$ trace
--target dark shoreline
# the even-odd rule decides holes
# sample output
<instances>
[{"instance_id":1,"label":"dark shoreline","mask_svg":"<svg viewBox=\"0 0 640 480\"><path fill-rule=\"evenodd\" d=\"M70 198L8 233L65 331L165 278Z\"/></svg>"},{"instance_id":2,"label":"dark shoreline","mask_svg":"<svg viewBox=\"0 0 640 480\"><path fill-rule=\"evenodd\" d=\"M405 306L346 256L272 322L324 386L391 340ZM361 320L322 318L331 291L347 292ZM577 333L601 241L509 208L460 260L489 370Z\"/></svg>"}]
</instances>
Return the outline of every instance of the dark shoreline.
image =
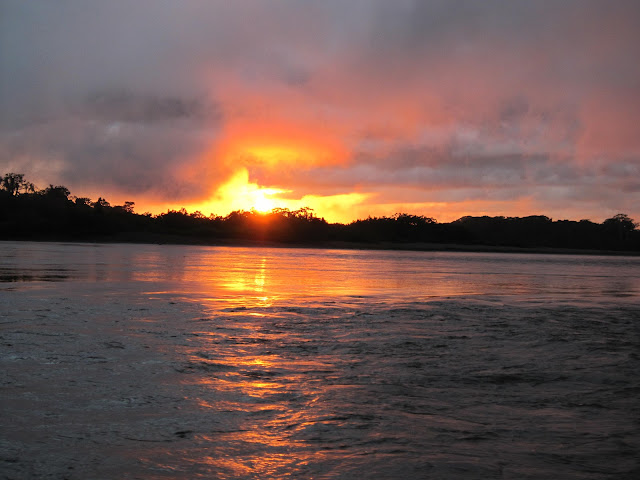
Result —
<instances>
[{"instance_id":1,"label":"dark shoreline","mask_svg":"<svg viewBox=\"0 0 640 480\"><path fill-rule=\"evenodd\" d=\"M494 253L533 254L570 255L605 256L640 256L640 252L634 251L563 248L556 247L532 246L525 247L501 245L411 242L359 242L337 241L302 242L284 242L236 239L221 239L209 240L201 238L178 235L166 234L134 233L122 233L106 236L95 236L83 238L59 236L52 236L32 238L0 238L0 241L30 242L77 243L100 244L125 244L170 245L255 248L303 248L333 250L379 250L402 251L445 252Z\"/></svg>"},{"instance_id":2,"label":"dark shoreline","mask_svg":"<svg viewBox=\"0 0 640 480\"><path fill-rule=\"evenodd\" d=\"M10 174L4 177L0 190L0 239L16 240L204 245L333 248L348 249L569 254L586 255L640 255L640 230L632 218L621 212L599 224L588 220L555 220L543 215L532 215L525 217L484 216L478 217L466 216L449 223L439 223L435 218L404 213L356 220L348 224L330 223L314 214L313 210L306 207L296 210L276 209L266 213L238 210L223 216L205 216L199 212L189 213L185 209L173 210L157 215L134 213L132 201L120 206L112 206L101 197L94 203L90 199L73 197L65 187L58 186L35 192L21 174Z\"/></svg>"}]
</instances>

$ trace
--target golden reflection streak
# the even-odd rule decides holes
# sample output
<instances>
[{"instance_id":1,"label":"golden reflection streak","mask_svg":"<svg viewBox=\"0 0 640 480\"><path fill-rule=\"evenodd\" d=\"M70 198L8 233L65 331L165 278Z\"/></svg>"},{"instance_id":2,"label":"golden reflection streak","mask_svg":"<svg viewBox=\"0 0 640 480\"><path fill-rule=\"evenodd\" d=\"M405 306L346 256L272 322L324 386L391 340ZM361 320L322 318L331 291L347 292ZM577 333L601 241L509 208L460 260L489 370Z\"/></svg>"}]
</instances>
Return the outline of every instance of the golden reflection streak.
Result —
<instances>
[{"instance_id":1,"label":"golden reflection streak","mask_svg":"<svg viewBox=\"0 0 640 480\"><path fill-rule=\"evenodd\" d=\"M219 302L212 308L222 329L199 333L188 359L194 366L188 382L198 387L198 397L194 398L200 408L214 412L229 412L233 429L202 436L211 447L203 461L210 465L211 471L224 472L231 478L251 475L256 478L288 476L311 462L337 453L329 451L318 452L315 445L310 445L304 430L312 426L337 425L322 415L322 409L315 406L318 399L326 397L330 389L340 388L319 380L309 382L308 372L332 369L320 358L278 355L278 343L294 341L283 331L273 332L263 327L295 313L278 311L250 311L270 306L274 297L286 305L292 285L303 284L302 292L312 291L323 297L339 295L373 295L389 290L411 291L419 285L403 284L413 277L396 274L406 269L414 271L417 265L404 263L400 255L396 265L389 259L392 275L380 271L380 263L374 257L351 252L333 252L329 264L325 256L317 257L310 255L290 256L236 249L231 256L225 257L226 249L219 249L217 255L192 270L193 276L211 296L224 297L234 308L221 310ZM417 296L426 292L433 295L450 296L482 292L482 286L476 284L475 291L445 272L428 276L432 284L420 284ZM349 258L350 266L345 270L340 259L342 254ZM212 270L211 265L225 265Z\"/></svg>"},{"instance_id":2,"label":"golden reflection streak","mask_svg":"<svg viewBox=\"0 0 640 480\"><path fill-rule=\"evenodd\" d=\"M328 250L326 255L304 254L304 250L259 249L218 247L205 256L193 260L179 276L193 282L189 289L194 292L203 292L197 297L199 303L209 303L212 312L217 312L221 308L226 308L230 315L236 314L265 317L264 309L277 304L287 307L289 299L307 297L312 303L314 298L320 299L339 296L347 301L352 297L375 296L383 298L394 292L401 292L412 300L424 300L435 297L448 297L489 294L481 277L477 275L461 275L446 271L438 271L438 254L425 253L425 261L418 261L411 255L395 252L376 253L340 250ZM423 268L436 269L428 273L416 275ZM380 260L384 265L384 271L380 270Z\"/></svg>"},{"instance_id":3,"label":"golden reflection streak","mask_svg":"<svg viewBox=\"0 0 640 480\"><path fill-rule=\"evenodd\" d=\"M263 354L263 340L269 339L252 325L247 325L240 339L235 331L233 335L240 345L210 363L230 367L212 375L206 373L190 379L202 388L204 392L215 390L215 400L198 399L197 403L201 408L219 412L233 412L258 415L246 416L240 426L232 431L218 433L205 439L213 445L219 445L221 455L212 455L202 459L216 472L227 472L233 478L250 475L260 478L289 475L301 466L326 455L305 447L307 441L295 438L295 434L300 428L316 423L311 406L321 393L322 385L304 388L302 376L304 371L327 368L322 362L311 360L300 362L272 353ZM196 363L209 362L198 355L191 355L190 360ZM291 394L304 404L292 409ZM291 452L295 452L295 462L292 462Z\"/></svg>"},{"instance_id":4,"label":"golden reflection streak","mask_svg":"<svg viewBox=\"0 0 640 480\"><path fill-rule=\"evenodd\" d=\"M239 292L250 291L254 293L260 293L264 292L267 281L267 260L265 256L258 260L254 258L249 261L243 261L231 268L221 270L219 273L220 285L229 290ZM259 296L258 298L264 302L268 302L268 296Z\"/></svg>"}]
</instances>

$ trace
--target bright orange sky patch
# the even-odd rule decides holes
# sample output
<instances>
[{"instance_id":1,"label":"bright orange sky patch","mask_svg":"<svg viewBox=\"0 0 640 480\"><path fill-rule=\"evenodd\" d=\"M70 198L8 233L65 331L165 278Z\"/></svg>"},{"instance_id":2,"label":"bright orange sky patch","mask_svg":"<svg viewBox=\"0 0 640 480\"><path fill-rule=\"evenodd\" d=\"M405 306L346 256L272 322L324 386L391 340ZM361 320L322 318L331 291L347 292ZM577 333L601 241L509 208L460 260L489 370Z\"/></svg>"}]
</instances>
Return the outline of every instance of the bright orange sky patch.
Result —
<instances>
[{"instance_id":1,"label":"bright orange sky patch","mask_svg":"<svg viewBox=\"0 0 640 480\"><path fill-rule=\"evenodd\" d=\"M283 124L270 126L267 122L247 124L243 123L233 124L225 130L224 138L218 145L216 149L217 156L231 166L256 166L266 168L276 168L284 166L307 167L313 165L334 165L344 162L346 157L346 151L342 145L334 139L308 125L307 130L302 127Z\"/></svg>"},{"instance_id":2,"label":"bright orange sky patch","mask_svg":"<svg viewBox=\"0 0 640 480\"><path fill-rule=\"evenodd\" d=\"M199 211L208 216L211 213L224 216L233 211L240 210L248 211L253 209L263 213L276 208L288 209L293 211L305 207L313 209L317 216L323 217L330 222L338 222L347 223L353 220L353 215L356 210L362 210L361 206L371 195L363 193L351 193L325 196L311 195L305 195L298 198L283 197L282 194L290 194L290 191L284 189L264 187L250 181L249 174L246 168L241 168L225 183L219 187L209 199L202 202L186 206L188 211Z\"/></svg>"},{"instance_id":3,"label":"bright orange sky patch","mask_svg":"<svg viewBox=\"0 0 640 480\"><path fill-rule=\"evenodd\" d=\"M347 157L346 149L326 133L322 133L311 128L307 130L282 123L275 125L238 123L226 127L222 141L215 142L200 164L223 165L229 177L220 184L213 185L209 197L186 206L189 211L197 210L205 214L225 215L235 210L255 210L265 212L277 208L295 210L305 207L314 209L317 215L325 217L329 221L350 221L353 208L370 195L355 192L326 196L291 190L280 185L262 184L253 172L269 172L269 178L278 180L280 172L310 168L316 166L329 166L345 162Z\"/></svg>"}]
</instances>

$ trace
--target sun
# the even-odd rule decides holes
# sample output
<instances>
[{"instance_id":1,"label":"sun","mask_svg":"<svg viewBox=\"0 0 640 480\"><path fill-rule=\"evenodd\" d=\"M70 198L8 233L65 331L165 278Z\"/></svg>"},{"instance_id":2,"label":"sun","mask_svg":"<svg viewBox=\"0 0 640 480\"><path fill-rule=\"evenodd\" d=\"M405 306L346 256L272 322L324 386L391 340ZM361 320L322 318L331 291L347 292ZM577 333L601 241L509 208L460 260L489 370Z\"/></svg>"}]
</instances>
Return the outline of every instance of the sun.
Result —
<instances>
[{"instance_id":1,"label":"sun","mask_svg":"<svg viewBox=\"0 0 640 480\"><path fill-rule=\"evenodd\" d=\"M198 210L206 215L226 215L234 211L253 211L265 214L275 209L287 209L293 211L306 207L310 208L320 216L330 222L349 222L353 220L353 216L356 211L365 213L365 203L374 194L357 192L325 196L312 195L294 196L292 190L261 186L257 183L250 181L248 169L240 168L224 183L215 189L208 200L200 203L185 206L188 211Z\"/></svg>"},{"instance_id":2,"label":"sun","mask_svg":"<svg viewBox=\"0 0 640 480\"><path fill-rule=\"evenodd\" d=\"M263 188L261 189L257 189L250 193L252 193L254 197L252 209L257 211L263 213L269 212L275 208L275 203L273 199L268 196L272 195L278 192L270 192L276 189L267 189Z\"/></svg>"},{"instance_id":3,"label":"sun","mask_svg":"<svg viewBox=\"0 0 640 480\"><path fill-rule=\"evenodd\" d=\"M248 172L246 168L242 168L237 171L223 184L219 186L209 201L194 206L197 210L208 211L214 213L227 213L233 211L249 211L254 210L261 213L266 213L276 208L287 207L288 200L278 196L290 191L278 188L263 187L256 183L250 181Z\"/></svg>"}]
</instances>

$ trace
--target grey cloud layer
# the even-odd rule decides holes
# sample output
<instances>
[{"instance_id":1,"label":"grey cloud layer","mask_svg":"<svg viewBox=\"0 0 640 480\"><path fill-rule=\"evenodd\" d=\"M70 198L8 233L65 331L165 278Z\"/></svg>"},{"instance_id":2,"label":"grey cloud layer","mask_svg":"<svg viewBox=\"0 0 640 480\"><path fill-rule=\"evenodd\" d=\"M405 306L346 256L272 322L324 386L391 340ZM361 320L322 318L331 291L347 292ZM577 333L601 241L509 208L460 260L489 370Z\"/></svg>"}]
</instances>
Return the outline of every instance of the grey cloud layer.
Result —
<instances>
[{"instance_id":1,"label":"grey cloud layer","mask_svg":"<svg viewBox=\"0 0 640 480\"><path fill-rule=\"evenodd\" d=\"M294 124L301 111L309 118L321 118L323 127L341 136L350 153L349 164L277 177L273 172L254 170L257 178L286 188L285 182L295 185L297 194L337 191L360 185L380 192L387 186L412 184L422 200L459 196L454 190L482 199L492 187L510 198L525 190L539 196L549 195L549 186L563 187L564 196L582 198L587 188L600 204L625 207L640 199L638 184L629 179L640 169L640 113L640 63L638 59L640 3L633 0L500 1L450 0L258 1L160 1L3 0L0 6L0 172L9 168L55 176L45 180L76 185L103 185L125 193L146 193L180 200L206 194L202 176L213 184L224 180L230 166L222 161L203 166L198 156L217 142L220 132L236 117L274 116ZM243 93L265 99L259 110L244 102ZM198 168L208 169L203 175L183 174ZM402 107L410 113L395 114Z\"/></svg>"}]
</instances>

